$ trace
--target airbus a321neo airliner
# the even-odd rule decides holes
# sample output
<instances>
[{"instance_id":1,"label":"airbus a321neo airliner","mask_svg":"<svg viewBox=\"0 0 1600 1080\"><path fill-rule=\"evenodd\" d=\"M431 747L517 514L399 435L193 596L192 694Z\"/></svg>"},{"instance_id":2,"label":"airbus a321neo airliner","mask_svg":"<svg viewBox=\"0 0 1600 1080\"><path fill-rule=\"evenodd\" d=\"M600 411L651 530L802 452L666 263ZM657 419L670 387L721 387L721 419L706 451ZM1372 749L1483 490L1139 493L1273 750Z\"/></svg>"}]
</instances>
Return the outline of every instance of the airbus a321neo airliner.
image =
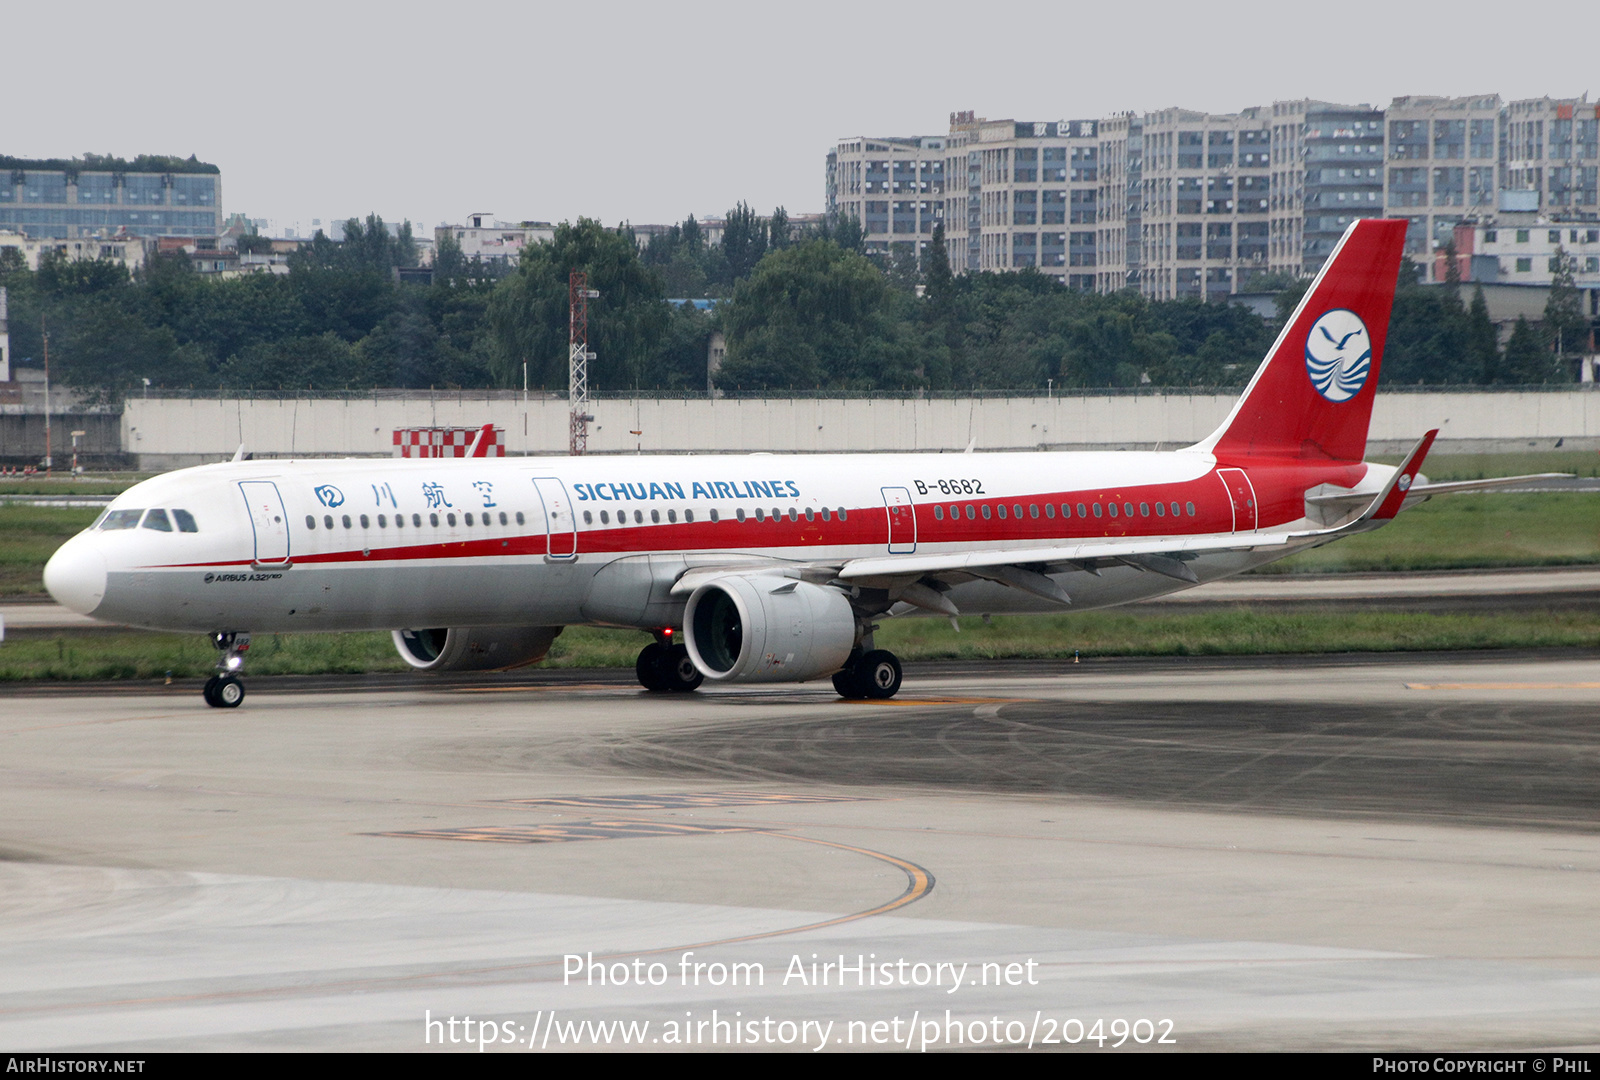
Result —
<instances>
[{"instance_id":1,"label":"airbus a321neo airliner","mask_svg":"<svg viewBox=\"0 0 1600 1080\"><path fill-rule=\"evenodd\" d=\"M1352 223L1226 420L1203 442L1172 452L694 456L385 460L235 461L177 471L133 486L51 558L43 577L52 596L70 609L104 620L154 629L208 632L221 657L203 695L213 707L237 707L245 693L240 677L250 632L392 630L400 656L421 671L506 669L540 660L565 625L633 627L654 635L637 658L638 679L650 691L693 691L703 682L793 682L828 677L846 698L890 698L902 685L899 660L873 645L879 619L910 614L1053 612L1123 604L1215 580L1390 521L1406 502L1487 483L1430 485L1418 473L1435 432L1426 432L1398 468L1362 461L1407 222L1372 218Z\"/></svg>"}]
</instances>

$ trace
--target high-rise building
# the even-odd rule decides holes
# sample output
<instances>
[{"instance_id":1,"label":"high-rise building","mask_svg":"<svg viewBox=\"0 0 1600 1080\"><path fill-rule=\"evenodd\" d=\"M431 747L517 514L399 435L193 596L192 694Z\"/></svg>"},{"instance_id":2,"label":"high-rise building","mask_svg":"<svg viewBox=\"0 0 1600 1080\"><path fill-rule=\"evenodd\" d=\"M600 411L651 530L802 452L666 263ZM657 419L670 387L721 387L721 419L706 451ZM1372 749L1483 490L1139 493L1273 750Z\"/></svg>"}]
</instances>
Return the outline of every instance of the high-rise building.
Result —
<instances>
[{"instance_id":1,"label":"high-rise building","mask_svg":"<svg viewBox=\"0 0 1600 1080\"><path fill-rule=\"evenodd\" d=\"M216 166L189 159L141 157L134 161L90 156L83 159L40 160L0 157L0 227L34 238L77 239L120 233L142 237L219 235L222 226L220 170Z\"/></svg>"},{"instance_id":2,"label":"high-rise building","mask_svg":"<svg viewBox=\"0 0 1600 1080\"><path fill-rule=\"evenodd\" d=\"M1099 120L1028 122L981 119L966 111L951 114L944 173L947 178L944 212L946 247L954 271L1037 269L1074 288L1090 291L1096 288L1097 252Z\"/></svg>"},{"instance_id":3,"label":"high-rise building","mask_svg":"<svg viewBox=\"0 0 1600 1080\"><path fill-rule=\"evenodd\" d=\"M1453 98L1408 95L1394 99L1386 111L1387 139L1385 190L1386 216L1408 218L1406 252L1414 257L1425 256L1452 239L1454 226L1463 219L1496 212L1496 177L1502 102L1497 94Z\"/></svg>"},{"instance_id":4,"label":"high-rise building","mask_svg":"<svg viewBox=\"0 0 1600 1080\"><path fill-rule=\"evenodd\" d=\"M1142 260L1143 188L1142 184L1143 118L1128 111L1100 121L1099 164L1099 187L1096 200L1097 220L1097 257L1096 290L1105 293L1138 286Z\"/></svg>"},{"instance_id":5,"label":"high-rise building","mask_svg":"<svg viewBox=\"0 0 1600 1080\"><path fill-rule=\"evenodd\" d=\"M1141 251L1137 282L1144 295L1163 300L1178 297L1220 298L1247 287L1250 279L1267 266L1268 195L1270 122L1265 109L1251 108L1236 114L1208 114L1172 108L1144 114L1142 126L1142 162L1139 235Z\"/></svg>"},{"instance_id":6,"label":"high-rise building","mask_svg":"<svg viewBox=\"0 0 1600 1080\"><path fill-rule=\"evenodd\" d=\"M1385 166L1384 111L1364 104L1352 106L1306 99L1275 102L1271 111L1272 175L1268 267L1276 271L1307 275L1318 271L1351 221L1357 218L1385 216Z\"/></svg>"},{"instance_id":7,"label":"high-rise building","mask_svg":"<svg viewBox=\"0 0 1600 1080\"><path fill-rule=\"evenodd\" d=\"M867 254L890 257L920 257L932 238L934 227L944 216L946 140L942 137L871 138L860 137L842 141L827 155L826 210L831 221L853 216L862 223Z\"/></svg>"},{"instance_id":8,"label":"high-rise building","mask_svg":"<svg viewBox=\"0 0 1600 1080\"><path fill-rule=\"evenodd\" d=\"M1195 297L1216 299L1253 288L1265 273L1312 275L1319 270L1353 219L1380 216L1408 218L1406 250L1431 277L1438 252L1463 220L1492 223L1495 214L1535 214L1556 223L1600 220L1600 108L1586 99L1525 99L1504 104L1493 95L1397 97L1387 109L1303 99L1217 115L1176 108L1090 120L1027 123L952 112L946 138L843 142L829 157L829 211L858 205L871 242L884 251L896 231L913 232L926 217L867 195L890 196L942 145L937 176L946 183L936 213L944 220L950 264L957 273L1037 268L1073 287L1108 292L1134 286L1150 298Z\"/></svg>"},{"instance_id":9,"label":"high-rise building","mask_svg":"<svg viewBox=\"0 0 1600 1080\"><path fill-rule=\"evenodd\" d=\"M1542 98L1511 101L1503 111L1499 161L1502 192L1532 192L1533 206L1515 198L1504 210L1536 209L1548 213L1597 213L1600 194L1597 170L1600 165L1600 107L1588 101L1586 93L1582 98L1556 99Z\"/></svg>"}]
</instances>

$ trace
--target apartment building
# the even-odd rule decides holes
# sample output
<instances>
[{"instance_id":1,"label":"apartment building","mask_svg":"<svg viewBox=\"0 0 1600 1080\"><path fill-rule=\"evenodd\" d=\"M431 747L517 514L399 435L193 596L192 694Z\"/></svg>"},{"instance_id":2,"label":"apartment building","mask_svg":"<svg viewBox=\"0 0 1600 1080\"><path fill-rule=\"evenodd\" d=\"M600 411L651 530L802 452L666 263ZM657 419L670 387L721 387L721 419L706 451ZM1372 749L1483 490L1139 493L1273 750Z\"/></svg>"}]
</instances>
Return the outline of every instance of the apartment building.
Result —
<instances>
[{"instance_id":1,"label":"apartment building","mask_svg":"<svg viewBox=\"0 0 1600 1080\"><path fill-rule=\"evenodd\" d=\"M1495 94L1454 97L1415 95L1396 98L1386 109L1301 98L1219 115L1175 108L1089 120L1044 122L990 121L966 112L953 113L944 139L853 140L829 155L829 213L843 209L861 216L875 249L886 251L896 229L913 233L927 217L918 207L866 202L867 184L880 198L900 192L891 179L938 178L917 196L944 188L934 213L944 221L950 262L956 273L1036 268L1072 287L1108 292L1135 286L1151 298L1219 298L1250 289L1265 273L1316 274L1353 219L1402 216L1409 221L1406 250L1433 277L1435 253L1464 219L1493 226L1496 215L1531 214L1548 227L1600 219L1600 109L1585 97L1504 102Z\"/></svg>"},{"instance_id":2,"label":"apartment building","mask_svg":"<svg viewBox=\"0 0 1600 1080\"><path fill-rule=\"evenodd\" d=\"M884 257L914 255L920 259L945 211L946 138L924 136L888 138L859 137L842 141L826 156L826 212L833 220L853 216L862 223L867 253Z\"/></svg>"},{"instance_id":3,"label":"apartment building","mask_svg":"<svg viewBox=\"0 0 1600 1080\"><path fill-rule=\"evenodd\" d=\"M1027 122L981 119L968 112L952 113L946 159L945 238L951 266L957 271L1037 269L1073 288L1091 291L1096 288L1099 120Z\"/></svg>"},{"instance_id":4,"label":"apartment building","mask_svg":"<svg viewBox=\"0 0 1600 1080\"><path fill-rule=\"evenodd\" d=\"M1499 161L1501 187L1508 192L1534 192L1537 196L1537 209L1545 213L1594 215L1599 211L1600 181L1596 174L1600 163L1600 107L1588 101L1586 93L1582 98L1553 99L1549 97L1511 101L1503 111Z\"/></svg>"},{"instance_id":5,"label":"apartment building","mask_svg":"<svg viewBox=\"0 0 1600 1080\"><path fill-rule=\"evenodd\" d=\"M223 224L220 171L216 166L190 159L142 157L129 161L91 156L80 159L33 160L0 156L0 228L38 239L77 240L120 233L142 237L219 235Z\"/></svg>"},{"instance_id":6,"label":"apartment building","mask_svg":"<svg viewBox=\"0 0 1600 1080\"><path fill-rule=\"evenodd\" d=\"M1098 262L1095 283L1096 292L1109 293L1128 287L1138 287L1142 260L1143 189L1142 181L1143 117L1128 111L1100 121L1099 164L1099 186L1096 198L1096 250Z\"/></svg>"},{"instance_id":7,"label":"apartment building","mask_svg":"<svg viewBox=\"0 0 1600 1080\"><path fill-rule=\"evenodd\" d=\"M1267 262L1269 271L1314 275L1353 219L1385 216L1385 166L1384 111L1367 105L1347 105L1304 99L1275 102L1271 109L1271 170Z\"/></svg>"},{"instance_id":8,"label":"apartment building","mask_svg":"<svg viewBox=\"0 0 1600 1080\"><path fill-rule=\"evenodd\" d=\"M555 230L551 223L534 221L508 222L495 219L492 213L476 212L468 215L464 223L457 225L441 225L434 230L434 245L452 239L467 259L474 261L516 263L526 246L554 240Z\"/></svg>"},{"instance_id":9,"label":"apartment building","mask_svg":"<svg viewBox=\"0 0 1600 1080\"><path fill-rule=\"evenodd\" d=\"M1498 94L1451 98L1416 96L1396 97L1386 111L1387 137L1385 198L1387 216L1408 218L1406 250L1413 257L1424 256L1450 241L1455 225L1464 218L1495 213L1498 206L1497 181L1502 103Z\"/></svg>"}]
</instances>

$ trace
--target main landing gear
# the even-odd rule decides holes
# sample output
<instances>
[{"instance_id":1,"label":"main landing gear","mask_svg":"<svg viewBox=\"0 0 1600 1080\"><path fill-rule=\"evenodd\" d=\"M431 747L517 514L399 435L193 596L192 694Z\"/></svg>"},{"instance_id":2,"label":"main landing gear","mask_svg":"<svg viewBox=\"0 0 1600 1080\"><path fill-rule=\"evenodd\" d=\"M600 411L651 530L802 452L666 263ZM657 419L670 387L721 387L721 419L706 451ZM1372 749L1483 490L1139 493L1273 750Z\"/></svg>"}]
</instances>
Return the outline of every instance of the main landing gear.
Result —
<instances>
[{"instance_id":1,"label":"main landing gear","mask_svg":"<svg viewBox=\"0 0 1600 1080\"><path fill-rule=\"evenodd\" d=\"M700 686L704 676L695 666L685 645L657 641L645 646L636 660L636 674L642 686L651 692L692 692Z\"/></svg>"},{"instance_id":2,"label":"main landing gear","mask_svg":"<svg viewBox=\"0 0 1600 1080\"><path fill-rule=\"evenodd\" d=\"M218 632L210 635L210 640L219 653L217 673L208 679L203 689L203 698L209 706L216 708L237 708L245 698L245 688L242 680L243 654L249 649L249 637L248 633Z\"/></svg>"},{"instance_id":3,"label":"main landing gear","mask_svg":"<svg viewBox=\"0 0 1600 1080\"><path fill-rule=\"evenodd\" d=\"M893 697L901 687L902 671L900 663L894 655L884 649L853 653L845 667L832 676L833 685L841 697L849 699L887 699Z\"/></svg>"}]
</instances>

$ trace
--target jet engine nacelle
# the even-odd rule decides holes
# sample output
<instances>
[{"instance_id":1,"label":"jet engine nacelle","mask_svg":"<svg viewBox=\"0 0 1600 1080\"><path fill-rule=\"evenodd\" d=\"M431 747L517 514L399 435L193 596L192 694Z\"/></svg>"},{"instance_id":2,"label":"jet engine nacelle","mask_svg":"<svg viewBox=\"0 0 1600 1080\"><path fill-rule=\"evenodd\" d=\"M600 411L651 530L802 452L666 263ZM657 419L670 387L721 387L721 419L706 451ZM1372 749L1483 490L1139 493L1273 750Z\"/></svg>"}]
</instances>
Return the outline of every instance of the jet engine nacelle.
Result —
<instances>
[{"instance_id":1,"label":"jet engine nacelle","mask_svg":"<svg viewBox=\"0 0 1600 1080\"><path fill-rule=\"evenodd\" d=\"M433 672L480 671L503 670L523 666L543 659L555 639L563 630L561 626L510 627L489 627L449 628L393 631L393 638L400 656L414 669Z\"/></svg>"},{"instance_id":2,"label":"jet engine nacelle","mask_svg":"<svg viewBox=\"0 0 1600 1080\"><path fill-rule=\"evenodd\" d=\"M856 643L856 619L848 600L839 590L773 575L752 574L718 577L697 587L687 603L684 619L685 644L694 664L707 678L716 681L778 682L800 681L832 674L843 667Z\"/></svg>"}]
</instances>

